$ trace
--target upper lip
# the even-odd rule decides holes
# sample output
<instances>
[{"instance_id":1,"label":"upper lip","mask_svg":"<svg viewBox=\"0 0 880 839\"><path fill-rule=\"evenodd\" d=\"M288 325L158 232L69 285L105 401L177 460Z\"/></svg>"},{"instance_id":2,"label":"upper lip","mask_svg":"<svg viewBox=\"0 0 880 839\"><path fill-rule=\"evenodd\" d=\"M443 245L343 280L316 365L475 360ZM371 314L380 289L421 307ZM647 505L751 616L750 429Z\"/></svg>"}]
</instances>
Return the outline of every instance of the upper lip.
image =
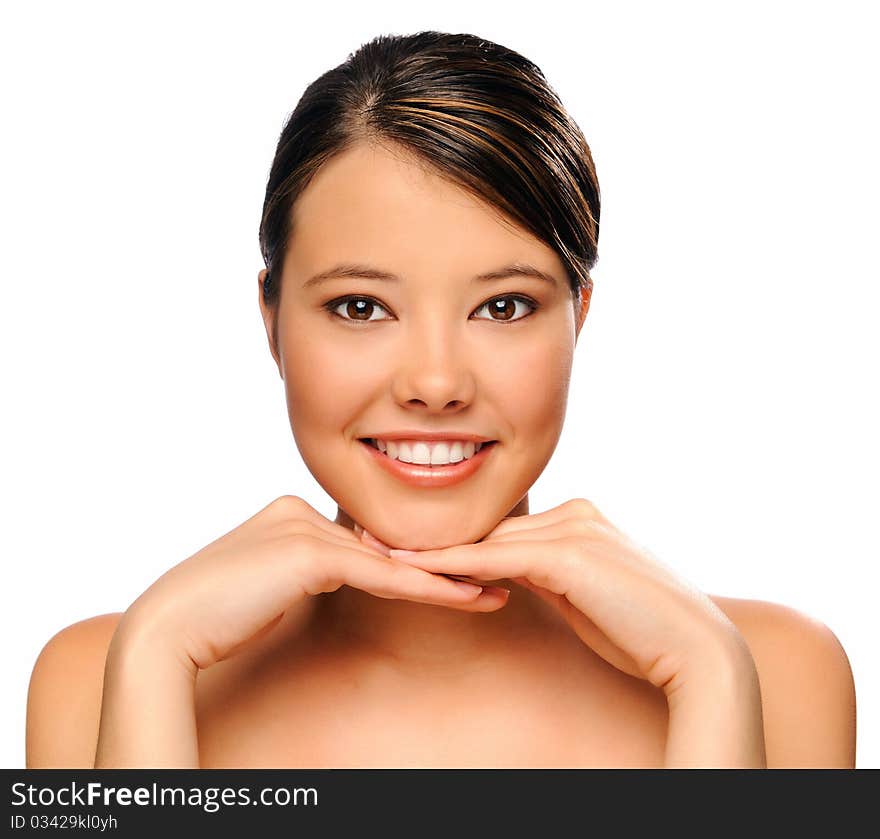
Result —
<instances>
[{"instance_id":1,"label":"upper lip","mask_svg":"<svg viewBox=\"0 0 880 839\"><path fill-rule=\"evenodd\" d=\"M471 441L475 443L484 443L494 441L494 438L489 438L481 435L460 431L438 431L401 430L397 431L379 432L368 435L370 439L393 440L405 440L456 441Z\"/></svg>"}]
</instances>

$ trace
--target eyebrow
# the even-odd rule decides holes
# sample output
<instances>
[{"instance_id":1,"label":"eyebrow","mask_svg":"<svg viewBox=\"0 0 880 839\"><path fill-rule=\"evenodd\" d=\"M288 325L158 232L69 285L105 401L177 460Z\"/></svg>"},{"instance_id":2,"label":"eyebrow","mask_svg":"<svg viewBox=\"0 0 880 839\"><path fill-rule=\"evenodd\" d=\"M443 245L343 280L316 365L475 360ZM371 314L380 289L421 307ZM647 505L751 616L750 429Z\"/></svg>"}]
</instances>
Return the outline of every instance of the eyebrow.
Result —
<instances>
[{"instance_id":1,"label":"eyebrow","mask_svg":"<svg viewBox=\"0 0 880 839\"><path fill-rule=\"evenodd\" d=\"M344 263L312 276L303 284L303 288L310 287L329 279L338 278L348 278L352 277L390 282L400 282L401 278L397 275L363 264ZM553 275L544 272L529 264L517 262L498 269L476 275L473 279L481 282L499 280L514 276L532 277L556 285L558 281Z\"/></svg>"}]
</instances>

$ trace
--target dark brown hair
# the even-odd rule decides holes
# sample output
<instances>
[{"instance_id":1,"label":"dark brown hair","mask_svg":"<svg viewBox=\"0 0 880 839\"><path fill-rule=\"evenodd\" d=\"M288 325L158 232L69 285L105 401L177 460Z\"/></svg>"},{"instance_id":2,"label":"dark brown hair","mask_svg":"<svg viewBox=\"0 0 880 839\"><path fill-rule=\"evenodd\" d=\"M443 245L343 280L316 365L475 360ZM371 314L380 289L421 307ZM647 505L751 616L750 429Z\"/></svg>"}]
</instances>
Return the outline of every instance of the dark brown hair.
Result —
<instances>
[{"instance_id":1,"label":"dark brown hair","mask_svg":"<svg viewBox=\"0 0 880 839\"><path fill-rule=\"evenodd\" d=\"M600 207L599 188L591 153L582 133L536 65L513 50L472 35L424 31L409 35L380 35L362 46L341 64L309 84L283 128L268 179L259 233L260 247L268 271L263 294L267 304L276 304L291 226L291 208L318 169L333 156L362 140L400 146L439 174L514 220L560 255L576 300L592 289L591 270L597 259Z\"/></svg>"}]
</instances>

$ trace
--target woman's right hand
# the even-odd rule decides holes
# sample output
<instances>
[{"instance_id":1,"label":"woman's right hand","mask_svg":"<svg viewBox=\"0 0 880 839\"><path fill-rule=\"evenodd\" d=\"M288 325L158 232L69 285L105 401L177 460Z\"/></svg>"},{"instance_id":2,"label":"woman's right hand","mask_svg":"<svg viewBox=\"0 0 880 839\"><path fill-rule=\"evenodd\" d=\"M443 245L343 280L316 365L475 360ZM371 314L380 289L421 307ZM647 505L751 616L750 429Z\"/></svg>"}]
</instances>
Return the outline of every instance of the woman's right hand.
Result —
<instances>
[{"instance_id":1,"label":"woman's right hand","mask_svg":"<svg viewBox=\"0 0 880 839\"><path fill-rule=\"evenodd\" d=\"M351 530L328 520L301 498L287 495L277 498L245 522L162 574L127 610L117 631L124 636L130 632L156 649L175 655L194 673L238 653L243 647L275 626L289 608L306 597L334 591L345 584L382 598L401 599L470 611L492 611L506 604L507 594L503 589L484 589L417 568L384 555Z\"/></svg>"}]
</instances>

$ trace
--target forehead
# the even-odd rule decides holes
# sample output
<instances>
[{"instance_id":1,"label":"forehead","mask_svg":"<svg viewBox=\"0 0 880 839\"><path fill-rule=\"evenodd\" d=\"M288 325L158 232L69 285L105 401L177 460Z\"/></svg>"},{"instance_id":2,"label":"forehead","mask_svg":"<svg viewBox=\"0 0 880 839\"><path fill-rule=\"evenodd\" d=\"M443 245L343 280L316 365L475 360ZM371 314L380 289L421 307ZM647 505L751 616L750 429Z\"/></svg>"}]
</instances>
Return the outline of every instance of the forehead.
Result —
<instances>
[{"instance_id":1,"label":"forehead","mask_svg":"<svg viewBox=\"0 0 880 839\"><path fill-rule=\"evenodd\" d=\"M367 262L394 273L459 274L464 277L514 261L524 261L561 278L565 270L554 250L460 187L437 175L405 153L366 143L357 145L336 156L321 167L294 205L291 237L285 271L314 273L338 262Z\"/></svg>"}]
</instances>

